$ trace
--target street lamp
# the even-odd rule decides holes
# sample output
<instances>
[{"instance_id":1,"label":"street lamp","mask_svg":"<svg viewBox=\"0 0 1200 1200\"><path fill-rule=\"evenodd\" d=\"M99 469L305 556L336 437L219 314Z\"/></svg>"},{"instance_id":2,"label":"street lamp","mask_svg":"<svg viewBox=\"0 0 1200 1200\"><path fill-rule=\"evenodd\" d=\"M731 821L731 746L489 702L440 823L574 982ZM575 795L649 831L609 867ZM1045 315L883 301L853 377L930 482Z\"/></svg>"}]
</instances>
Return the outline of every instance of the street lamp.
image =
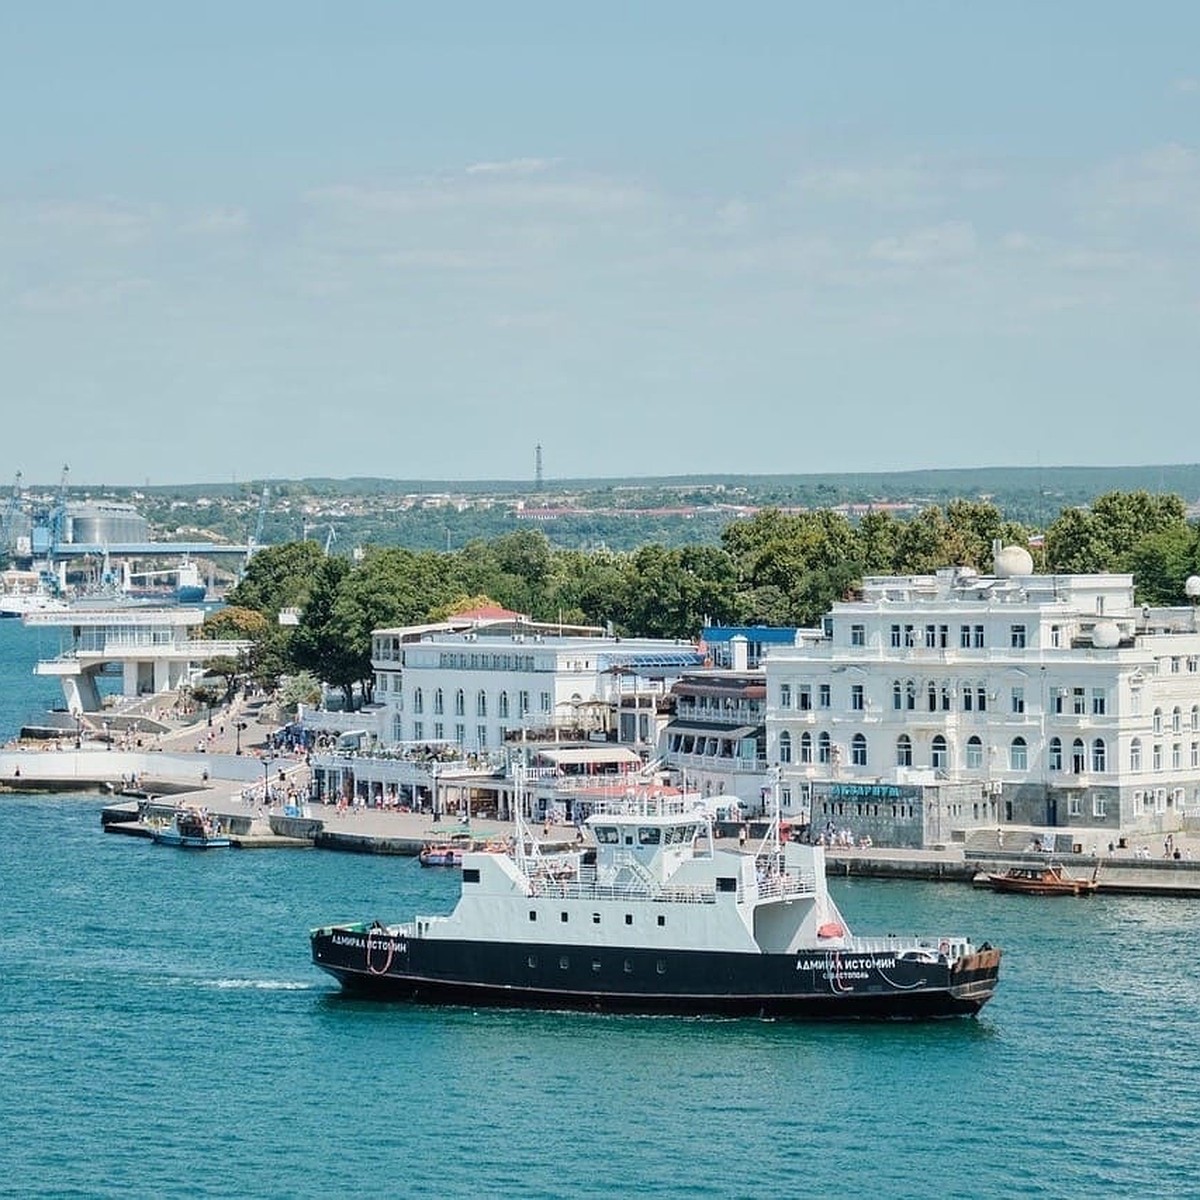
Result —
<instances>
[{"instance_id":1,"label":"street lamp","mask_svg":"<svg viewBox=\"0 0 1200 1200\"><path fill-rule=\"evenodd\" d=\"M78 751L82 746L82 719L81 715L78 711L74 713L76 725L76 732L75 747Z\"/></svg>"},{"instance_id":2,"label":"street lamp","mask_svg":"<svg viewBox=\"0 0 1200 1200\"><path fill-rule=\"evenodd\" d=\"M242 721L235 722L236 740L236 745L235 754L240 756L242 754L241 743L241 737L242 733L247 727L246 723Z\"/></svg>"}]
</instances>

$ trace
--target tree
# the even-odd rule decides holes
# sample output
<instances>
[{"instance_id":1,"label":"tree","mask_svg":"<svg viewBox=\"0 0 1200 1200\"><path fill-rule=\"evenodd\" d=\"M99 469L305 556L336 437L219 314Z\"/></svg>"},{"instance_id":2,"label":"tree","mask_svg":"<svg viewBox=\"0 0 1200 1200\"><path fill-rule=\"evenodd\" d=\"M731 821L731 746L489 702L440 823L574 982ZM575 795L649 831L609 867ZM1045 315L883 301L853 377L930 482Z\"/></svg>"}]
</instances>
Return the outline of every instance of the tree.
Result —
<instances>
[{"instance_id":1,"label":"tree","mask_svg":"<svg viewBox=\"0 0 1200 1200\"><path fill-rule=\"evenodd\" d=\"M274 621L281 609L304 606L316 570L324 558L321 547L310 540L266 547L256 552L249 560L243 577L227 596L227 602L234 606L253 609Z\"/></svg>"}]
</instances>

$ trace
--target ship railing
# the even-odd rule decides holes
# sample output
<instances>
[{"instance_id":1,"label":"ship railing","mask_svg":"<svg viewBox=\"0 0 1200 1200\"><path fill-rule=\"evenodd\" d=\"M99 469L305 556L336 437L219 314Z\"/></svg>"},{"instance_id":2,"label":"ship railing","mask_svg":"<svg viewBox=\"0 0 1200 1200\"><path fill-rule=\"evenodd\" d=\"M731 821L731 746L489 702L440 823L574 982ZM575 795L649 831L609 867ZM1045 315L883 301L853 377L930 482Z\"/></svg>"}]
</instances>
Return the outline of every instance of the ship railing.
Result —
<instances>
[{"instance_id":1,"label":"ship railing","mask_svg":"<svg viewBox=\"0 0 1200 1200\"><path fill-rule=\"evenodd\" d=\"M847 947L857 952L897 952L907 950L917 950L926 951L932 954L945 953L951 948L957 953L963 953L969 946L968 940L959 935L942 935L938 936L916 935L892 935L869 937L863 937L851 935L846 938Z\"/></svg>"},{"instance_id":2,"label":"ship railing","mask_svg":"<svg viewBox=\"0 0 1200 1200\"><path fill-rule=\"evenodd\" d=\"M775 899L793 897L810 896L816 894L816 880L813 874L769 874L759 878L757 884L758 899Z\"/></svg>"},{"instance_id":3,"label":"ship railing","mask_svg":"<svg viewBox=\"0 0 1200 1200\"><path fill-rule=\"evenodd\" d=\"M713 889L702 886L678 886L653 890L638 883L605 884L585 879L555 878L551 876L533 876L530 881L534 895L566 899L619 901L623 902L716 903L716 895Z\"/></svg>"}]
</instances>

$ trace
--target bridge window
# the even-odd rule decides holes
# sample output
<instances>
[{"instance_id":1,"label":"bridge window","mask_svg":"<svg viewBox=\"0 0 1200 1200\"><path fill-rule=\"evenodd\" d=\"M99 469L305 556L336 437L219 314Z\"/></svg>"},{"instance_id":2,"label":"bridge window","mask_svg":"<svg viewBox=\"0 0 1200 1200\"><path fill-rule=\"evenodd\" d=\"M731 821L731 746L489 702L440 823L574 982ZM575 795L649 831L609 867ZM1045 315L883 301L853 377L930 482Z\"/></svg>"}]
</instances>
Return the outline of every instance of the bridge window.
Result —
<instances>
[{"instance_id":1,"label":"bridge window","mask_svg":"<svg viewBox=\"0 0 1200 1200\"><path fill-rule=\"evenodd\" d=\"M662 830L658 827L639 827L638 832L638 837L639 845L656 845L660 844L662 836Z\"/></svg>"},{"instance_id":2,"label":"bridge window","mask_svg":"<svg viewBox=\"0 0 1200 1200\"><path fill-rule=\"evenodd\" d=\"M569 960L568 956L560 956L559 963L560 969L565 971L569 969Z\"/></svg>"},{"instance_id":3,"label":"bridge window","mask_svg":"<svg viewBox=\"0 0 1200 1200\"><path fill-rule=\"evenodd\" d=\"M529 910L529 921L537 921L537 914L536 910Z\"/></svg>"},{"instance_id":4,"label":"bridge window","mask_svg":"<svg viewBox=\"0 0 1200 1200\"><path fill-rule=\"evenodd\" d=\"M665 915L661 914L657 916L657 923L659 927L665 926Z\"/></svg>"},{"instance_id":5,"label":"bridge window","mask_svg":"<svg viewBox=\"0 0 1200 1200\"><path fill-rule=\"evenodd\" d=\"M615 827L601 826L596 826L594 832L598 844L615 845L620 844L619 830Z\"/></svg>"},{"instance_id":6,"label":"bridge window","mask_svg":"<svg viewBox=\"0 0 1200 1200\"><path fill-rule=\"evenodd\" d=\"M562 923L567 923L569 918L567 911L561 911L560 918Z\"/></svg>"}]
</instances>

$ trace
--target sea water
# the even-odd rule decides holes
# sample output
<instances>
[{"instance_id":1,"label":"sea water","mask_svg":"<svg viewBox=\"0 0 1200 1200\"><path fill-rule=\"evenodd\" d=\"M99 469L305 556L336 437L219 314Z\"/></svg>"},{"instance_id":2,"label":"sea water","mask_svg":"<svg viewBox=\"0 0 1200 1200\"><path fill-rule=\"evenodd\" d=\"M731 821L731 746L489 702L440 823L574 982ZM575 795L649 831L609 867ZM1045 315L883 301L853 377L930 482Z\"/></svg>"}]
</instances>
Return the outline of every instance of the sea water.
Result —
<instances>
[{"instance_id":1,"label":"sea water","mask_svg":"<svg viewBox=\"0 0 1200 1200\"><path fill-rule=\"evenodd\" d=\"M807 1025L781 1021L620 1017L431 1007L347 999L309 960L307 929L330 921L447 912L458 890L457 873L420 869L414 860L305 851L181 852L100 830L100 796L0 796L0 1194L62 1196L889 1196L1183 1196L1200 1194L1197 904L1183 899L1001 897L959 885L839 880L832 885L849 922L863 932L965 933L1005 948L999 993L978 1018L926 1024ZM29 657L28 632L2 627L1 725L20 725L6 698L30 695L15 666Z\"/></svg>"}]
</instances>

